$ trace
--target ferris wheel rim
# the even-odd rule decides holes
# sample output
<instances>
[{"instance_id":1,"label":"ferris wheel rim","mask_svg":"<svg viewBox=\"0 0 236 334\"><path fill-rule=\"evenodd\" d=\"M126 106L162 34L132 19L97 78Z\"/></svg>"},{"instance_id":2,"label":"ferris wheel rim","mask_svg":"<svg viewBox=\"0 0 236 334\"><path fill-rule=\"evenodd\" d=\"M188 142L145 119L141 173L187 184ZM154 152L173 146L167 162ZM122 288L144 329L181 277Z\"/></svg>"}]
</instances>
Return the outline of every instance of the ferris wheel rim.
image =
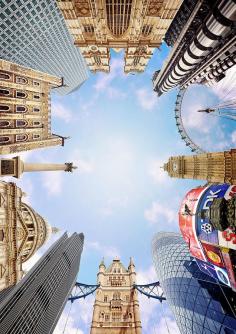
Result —
<instances>
[{"instance_id":1,"label":"ferris wheel rim","mask_svg":"<svg viewBox=\"0 0 236 334\"><path fill-rule=\"evenodd\" d=\"M207 152L194 142L188 134L183 124L182 115L182 104L185 93L187 89L188 88L180 88L178 92L177 97L175 104L175 114L176 124L177 128L182 140L185 142L186 146L188 146L190 147L192 152L197 153L205 153Z\"/></svg>"}]
</instances>

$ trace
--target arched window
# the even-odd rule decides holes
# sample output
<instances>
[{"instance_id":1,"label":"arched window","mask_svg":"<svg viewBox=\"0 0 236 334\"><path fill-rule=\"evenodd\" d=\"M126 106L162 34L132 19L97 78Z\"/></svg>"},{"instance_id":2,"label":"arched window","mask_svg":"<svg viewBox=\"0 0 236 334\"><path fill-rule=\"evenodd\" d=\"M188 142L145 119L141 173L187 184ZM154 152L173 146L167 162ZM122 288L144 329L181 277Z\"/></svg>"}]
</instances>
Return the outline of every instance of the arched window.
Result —
<instances>
[{"instance_id":1,"label":"arched window","mask_svg":"<svg viewBox=\"0 0 236 334\"><path fill-rule=\"evenodd\" d=\"M23 134L24 135L20 134L22 135L16 135L16 141L26 141L28 137L27 135Z\"/></svg>"},{"instance_id":2,"label":"arched window","mask_svg":"<svg viewBox=\"0 0 236 334\"><path fill-rule=\"evenodd\" d=\"M4 72L0 72L0 80L9 80L10 79L10 75L8 73Z\"/></svg>"},{"instance_id":3,"label":"arched window","mask_svg":"<svg viewBox=\"0 0 236 334\"><path fill-rule=\"evenodd\" d=\"M8 127L10 124L10 122L8 121L2 120L4 121L0 121L0 128L4 127Z\"/></svg>"},{"instance_id":4,"label":"arched window","mask_svg":"<svg viewBox=\"0 0 236 334\"><path fill-rule=\"evenodd\" d=\"M33 107L33 112L40 112L40 108L38 107Z\"/></svg>"},{"instance_id":5,"label":"arched window","mask_svg":"<svg viewBox=\"0 0 236 334\"><path fill-rule=\"evenodd\" d=\"M0 105L0 111L9 111L10 107L7 105Z\"/></svg>"},{"instance_id":6,"label":"arched window","mask_svg":"<svg viewBox=\"0 0 236 334\"><path fill-rule=\"evenodd\" d=\"M27 94L26 96L26 93L20 91L16 91L16 97L19 98L26 98Z\"/></svg>"},{"instance_id":7,"label":"arched window","mask_svg":"<svg viewBox=\"0 0 236 334\"><path fill-rule=\"evenodd\" d=\"M10 91L6 89L0 89L0 95L9 95L10 93Z\"/></svg>"},{"instance_id":8,"label":"arched window","mask_svg":"<svg viewBox=\"0 0 236 334\"><path fill-rule=\"evenodd\" d=\"M18 77L17 75L16 79L16 83L25 84L29 83L28 82L28 80L27 79L23 77Z\"/></svg>"},{"instance_id":9,"label":"arched window","mask_svg":"<svg viewBox=\"0 0 236 334\"><path fill-rule=\"evenodd\" d=\"M129 314L129 318L132 318L132 314L130 312Z\"/></svg>"},{"instance_id":10,"label":"arched window","mask_svg":"<svg viewBox=\"0 0 236 334\"><path fill-rule=\"evenodd\" d=\"M17 120L16 122L16 126L19 127L25 127L27 124L28 123L24 120Z\"/></svg>"},{"instance_id":11,"label":"arched window","mask_svg":"<svg viewBox=\"0 0 236 334\"><path fill-rule=\"evenodd\" d=\"M40 134L33 134L33 139L40 139Z\"/></svg>"},{"instance_id":12,"label":"arched window","mask_svg":"<svg viewBox=\"0 0 236 334\"><path fill-rule=\"evenodd\" d=\"M27 108L24 106L18 106L17 104L16 108L16 112L20 112L23 113L27 111Z\"/></svg>"},{"instance_id":13,"label":"arched window","mask_svg":"<svg viewBox=\"0 0 236 334\"><path fill-rule=\"evenodd\" d=\"M37 81L33 81L33 85L36 86L40 86L40 82Z\"/></svg>"},{"instance_id":14,"label":"arched window","mask_svg":"<svg viewBox=\"0 0 236 334\"><path fill-rule=\"evenodd\" d=\"M10 141L10 137L6 136L0 136L0 142L1 144L8 143Z\"/></svg>"}]
</instances>

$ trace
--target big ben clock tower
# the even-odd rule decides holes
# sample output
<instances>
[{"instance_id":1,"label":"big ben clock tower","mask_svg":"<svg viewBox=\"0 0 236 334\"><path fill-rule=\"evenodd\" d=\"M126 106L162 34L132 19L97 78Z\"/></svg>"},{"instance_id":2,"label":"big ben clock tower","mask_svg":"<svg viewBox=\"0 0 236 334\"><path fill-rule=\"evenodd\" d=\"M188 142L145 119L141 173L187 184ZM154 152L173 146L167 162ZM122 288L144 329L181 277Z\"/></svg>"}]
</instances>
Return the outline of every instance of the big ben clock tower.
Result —
<instances>
[{"instance_id":1,"label":"big ben clock tower","mask_svg":"<svg viewBox=\"0 0 236 334\"><path fill-rule=\"evenodd\" d=\"M209 182L216 183L224 183L235 184L236 180L236 149L231 149L230 151L206 153L188 156L180 156L170 157L167 163L164 164L164 170L168 172L169 176L178 178L191 179L205 180Z\"/></svg>"}]
</instances>

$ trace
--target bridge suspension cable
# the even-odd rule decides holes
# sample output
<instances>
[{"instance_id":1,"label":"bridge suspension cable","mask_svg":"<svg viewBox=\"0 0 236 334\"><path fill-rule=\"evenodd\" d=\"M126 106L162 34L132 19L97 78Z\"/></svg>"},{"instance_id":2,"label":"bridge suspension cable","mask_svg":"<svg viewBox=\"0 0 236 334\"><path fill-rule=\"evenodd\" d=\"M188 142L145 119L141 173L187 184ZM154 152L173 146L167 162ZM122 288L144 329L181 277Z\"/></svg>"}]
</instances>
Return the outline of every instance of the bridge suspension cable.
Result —
<instances>
[{"instance_id":1,"label":"bridge suspension cable","mask_svg":"<svg viewBox=\"0 0 236 334\"><path fill-rule=\"evenodd\" d=\"M166 300L163 290L162 290L159 282L155 282L153 283L142 285L136 285L135 283L134 288L135 288L141 293L148 297L148 298L152 298L157 299L161 302L164 300Z\"/></svg>"}]
</instances>

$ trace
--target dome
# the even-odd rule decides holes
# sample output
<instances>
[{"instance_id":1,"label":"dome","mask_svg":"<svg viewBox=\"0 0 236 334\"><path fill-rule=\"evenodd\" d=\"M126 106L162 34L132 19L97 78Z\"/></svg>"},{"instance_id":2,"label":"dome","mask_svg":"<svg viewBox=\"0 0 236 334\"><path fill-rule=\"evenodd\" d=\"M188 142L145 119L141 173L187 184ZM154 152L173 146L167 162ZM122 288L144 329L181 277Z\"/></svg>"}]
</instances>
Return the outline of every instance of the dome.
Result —
<instances>
[{"instance_id":1,"label":"dome","mask_svg":"<svg viewBox=\"0 0 236 334\"><path fill-rule=\"evenodd\" d=\"M27 260L51 237L51 235L53 232L53 228L46 222L44 218L34 211L28 204L22 203L21 206L21 211L24 225L24 229L26 233L25 241L23 246L21 252L23 256L23 262Z\"/></svg>"}]
</instances>

